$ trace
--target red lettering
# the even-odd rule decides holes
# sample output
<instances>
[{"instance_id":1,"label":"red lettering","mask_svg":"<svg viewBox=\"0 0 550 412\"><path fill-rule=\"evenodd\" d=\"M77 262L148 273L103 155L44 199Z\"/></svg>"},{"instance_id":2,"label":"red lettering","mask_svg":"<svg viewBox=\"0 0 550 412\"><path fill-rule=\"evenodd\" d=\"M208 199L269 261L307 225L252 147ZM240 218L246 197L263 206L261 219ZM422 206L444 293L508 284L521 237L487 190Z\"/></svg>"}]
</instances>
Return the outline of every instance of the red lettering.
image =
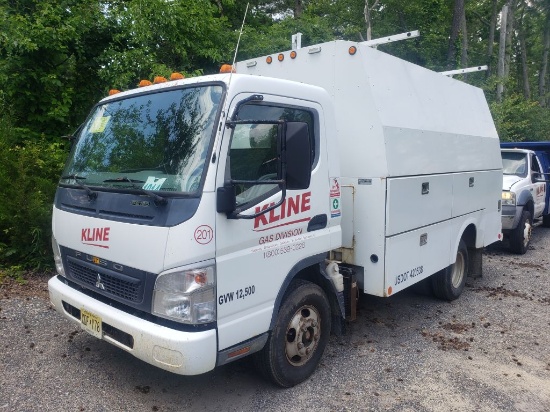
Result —
<instances>
[{"instance_id":1,"label":"red lettering","mask_svg":"<svg viewBox=\"0 0 550 412\"><path fill-rule=\"evenodd\" d=\"M285 199L282 204L280 208L280 219L283 220L286 216L286 206L287 200Z\"/></svg>"},{"instance_id":2,"label":"red lettering","mask_svg":"<svg viewBox=\"0 0 550 412\"><path fill-rule=\"evenodd\" d=\"M294 214L298 214L299 212L300 197L299 195L293 198L288 198L288 205L287 216L290 216Z\"/></svg>"},{"instance_id":3,"label":"red lettering","mask_svg":"<svg viewBox=\"0 0 550 412\"><path fill-rule=\"evenodd\" d=\"M254 219L254 229L258 228L260 226L260 222L263 226L268 224L267 218L266 220L265 214L262 214ZM258 213L268 208L269 206L268 204L261 206L261 209L258 205L255 209L255 213Z\"/></svg>"},{"instance_id":4,"label":"red lettering","mask_svg":"<svg viewBox=\"0 0 550 412\"><path fill-rule=\"evenodd\" d=\"M280 207L276 209L270 210L268 215L264 213L254 219L254 229L279 221L297 214L306 212L311 210L311 192L307 192L296 196L287 198L286 198ZM259 213L274 205L273 203L255 207L255 213ZM109 234L105 231L105 235Z\"/></svg>"},{"instance_id":5,"label":"red lettering","mask_svg":"<svg viewBox=\"0 0 550 412\"><path fill-rule=\"evenodd\" d=\"M277 221L281 218L279 216L275 215L275 210L277 209L272 209L269 213L269 223L272 223Z\"/></svg>"},{"instance_id":6,"label":"red lettering","mask_svg":"<svg viewBox=\"0 0 550 412\"><path fill-rule=\"evenodd\" d=\"M307 192L302 194L302 203L301 212L304 212L310 210L310 200L311 192Z\"/></svg>"},{"instance_id":7,"label":"red lettering","mask_svg":"<svg viewBox=\"0 0 550 412\"><path fill-rule=\"evenodd\" d=\"M110 227L103 228L85 228L81 229L81 242L104 241L109 241Z\"/></svg>"}]
</instances>

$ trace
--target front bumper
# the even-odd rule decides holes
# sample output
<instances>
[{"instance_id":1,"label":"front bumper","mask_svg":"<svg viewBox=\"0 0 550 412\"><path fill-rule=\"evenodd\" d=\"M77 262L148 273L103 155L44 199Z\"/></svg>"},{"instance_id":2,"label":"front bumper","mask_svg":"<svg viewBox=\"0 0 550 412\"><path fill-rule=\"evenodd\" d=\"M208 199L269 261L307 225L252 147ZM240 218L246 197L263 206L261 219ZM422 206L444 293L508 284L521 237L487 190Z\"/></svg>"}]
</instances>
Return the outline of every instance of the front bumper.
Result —
<instances>
[{"instance_id":1,"label":"front bumper","mask_svg":"<svg viewBox=\"0 0 550 412\"><path fill-rule=\"evenodd\" d=\"M523 206L511 206L503 205L502 210L502 230L511 230L516 228L520 220L523 210Z\"/></svg>"},{"instance_id":2,"label":"front bumper","mask_svg":"<svg viewBox=\"0 0 550 412\"><path fill-rule=\"evenodd\" d=\"M215 367L217 355L217 338L215 329L195 332L185 332L172 329L144 320L112 307L74 289L55 276L49 280L48 285L51 303L57 311L76 324L81 325L81 321L65 309L63 302L77 309L84 309L100 317L103 324L110 328L115 328L123 333L131 336L132 343L131 347L106 334L101 338L130 353L134 356L150 364L174 373L184 375L196 375L210 371Z\"/></svg>"}]
</instances>

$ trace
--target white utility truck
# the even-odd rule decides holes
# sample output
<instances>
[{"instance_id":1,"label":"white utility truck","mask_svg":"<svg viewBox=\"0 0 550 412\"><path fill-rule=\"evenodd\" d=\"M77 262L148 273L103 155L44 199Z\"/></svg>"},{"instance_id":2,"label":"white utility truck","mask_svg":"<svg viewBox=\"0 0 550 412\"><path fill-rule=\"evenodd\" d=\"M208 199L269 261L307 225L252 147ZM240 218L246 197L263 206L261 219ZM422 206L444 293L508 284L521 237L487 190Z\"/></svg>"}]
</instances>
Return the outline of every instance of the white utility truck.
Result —
<instances>
[{"instance_id":1,"label":"white utility truck","mask_svg":"<svg viewBox=\"0 0 550 412\"><path fill-rule=\"evenodd\" d=\"M550 142L501 142L503 166L503 184L502 199L503 203L502 218L502 229L504 237L508 239L511 250L517 254L526 254L531 238L534 220L541 220L543 226L550 227L550 194L548 177L550 173Z\"/></svg>"},{"instance_id":2,"label":"white utility truck","mask_svg":"<svg viewBox=\"0 0 550 412\"><path fill-rule=\"evenodd\" d=\"M347 319L354 319L357 291L387 298L426 278L437 297L453 301L463 291L466 274L481 275L481 248L500 239L502 166L498 137L482 90L399 59L360 43L335 41L236 63L236 72L170 81L112 95L100 101L74 137L74 144L56 194L53 215L53 246L58 274L49 281L50 300L60 313L98 338L103 339L153 365L178 374L195 375L253 353L260 371L275 383L286 388L305 380L316 369L331 333L341 333Z\"/></svg>"}]
</instances>

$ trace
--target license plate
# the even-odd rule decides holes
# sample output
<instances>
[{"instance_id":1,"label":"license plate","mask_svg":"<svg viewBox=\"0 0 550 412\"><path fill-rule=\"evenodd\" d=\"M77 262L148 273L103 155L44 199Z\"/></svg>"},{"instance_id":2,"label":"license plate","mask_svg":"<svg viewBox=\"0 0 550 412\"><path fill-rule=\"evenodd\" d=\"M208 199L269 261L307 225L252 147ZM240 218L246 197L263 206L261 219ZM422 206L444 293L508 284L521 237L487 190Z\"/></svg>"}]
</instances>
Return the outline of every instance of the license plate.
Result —
<instances>
[{"instance_id":1,"label":"license plate","mask_svg":"<svg viewBox=\"0 0 550 412\"><path fill-rule=\"evenodd\" d=\"M100 317L88 311L81 309L81 324L83 329L92 335L98 338L102 339L102 321Z\"/></svg>"}]
</instances>

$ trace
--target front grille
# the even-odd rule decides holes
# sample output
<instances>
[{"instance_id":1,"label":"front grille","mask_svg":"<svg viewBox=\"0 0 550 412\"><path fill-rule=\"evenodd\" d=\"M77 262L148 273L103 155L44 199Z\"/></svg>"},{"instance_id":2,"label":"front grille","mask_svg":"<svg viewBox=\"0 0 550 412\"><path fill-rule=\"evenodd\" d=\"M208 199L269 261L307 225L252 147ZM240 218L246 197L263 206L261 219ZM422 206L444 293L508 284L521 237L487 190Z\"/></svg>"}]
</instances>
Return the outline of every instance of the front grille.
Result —
<instances>
[{"instance_id":1,"label":"front grille","mask_svg":"<svg viewBox=\"0 0 550 412\"><path fill-rule=\"evenodd\" d=\"M141 302L142 298L141 280L121 275L107 273L100 268L89 267L70 258L68 262L69 273L71 277L83 284L89 285L95 290L100 293L106 293L131 302Z\"/></svg>"}]
</instances>

